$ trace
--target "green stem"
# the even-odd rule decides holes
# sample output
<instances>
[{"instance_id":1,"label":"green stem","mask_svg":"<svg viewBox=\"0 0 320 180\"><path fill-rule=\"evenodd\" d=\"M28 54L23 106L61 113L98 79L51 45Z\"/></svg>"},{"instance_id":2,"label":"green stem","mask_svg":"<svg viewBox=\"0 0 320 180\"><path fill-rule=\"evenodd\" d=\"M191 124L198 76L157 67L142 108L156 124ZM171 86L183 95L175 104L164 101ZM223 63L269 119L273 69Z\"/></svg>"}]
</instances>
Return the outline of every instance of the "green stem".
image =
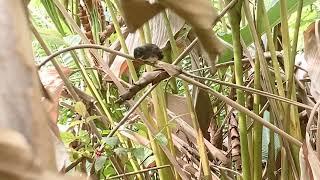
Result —
<instances>
[{"instance_id":1,"label":"green stem","mask_svg":"<svg viewBox=\"0 0 320 180\"><path fill-rule=\"evenodd\" d=\"M296 17L294 33L292 46L291 57L290 56L291 62L289 72L288 89L288 93L290 96L292 91L293 75L294 67L296 52L297 48L298 38L300 26L303 3L303 0L299 0L297 10L297 17Z\"/></svg>"},{"instance_id":2,"label":"green stem","mask_svg":"<svg viewBox=\"0 0 320 180\"><path fill-rule=\"evenodd\" d=\"M291 63L292 65L292 62L290 62L290 45L289 32L288 21L287 4L287 0L280 0L280 4L281 24L282 44L283 51L284 55L283 57L284 61L284 65L286 74L286 78L288 81L289 77L289 68Z\"/></svg>"},{"instance_id":3,"label":"green stem","mask_svg":"<svg viewBox=\"0 0 320 180\"><path fill-rule=\"evenodd\" d=\"M151 92L153 105L155 114L157 118L157 128L155 129L159 130L164 129L164 133L168 141L169 148L172 154L176 154L173 152L175 152L171 135L171 131L167 124L168 124L168 117L166 109L166 105L164 97L163 91L161 88L161 86L157 86L154 91ZM157 166L165 165L170 163L169 159L165 156L164 152L161 150L157 144L154 144L153 147L156 152L157 152L156 159ZM170 179L174 179L174 175L171 169L163 169L159 170L159 175L161 180ZM152 39L149 24L150 23L146 22L143 29L144 29L144 33L143 34L141 29L140 35L144 34L145 36L146 43L152 43ZM146 66L147 71L153 71L153 68L150 66ZM177 172L176 177L178 177L178 173ZM157 133L161 133L163 132L159 132Z\"/></svg>"},{"instance_id":4,"label":"green stem","mask_svg":"<svg viewBox=\"0 0 320 180\"><path fill-rule=\"evenodd\" d=\"M290 45L289 30L288 23L287 2L287 0L280 0L280 5L281 23L282 41L282 45L284 53L284 60L283 58L284 64L286 77L287 81L286 86L287 84L287 90L288 92L287 97L291 99L295 97L295 84L293 80L293 76L294 76L293 72L294 66L294 59L296 58L291 58ZM289 113L286 113L286 117L287 117L284 124L290 134L299 139L301 139L300 129L297 128L301 127L299 125L299 119L298 115L297 110L295 107L289 105ZM291 147L293 153L293 157L295 162L295 167L299 167L299 154L299 150L295 148ZM300 6L301 9L303 5L299 2ZM295 33L298 33L299 28L298 30L297 28ZM298 22L299 24L300 20L300 18ZM288 107L288 106L285 106L285 108ZM289 170L290 174L292 173ZM294 54L292 55L295 55L295 51ZM289 156L289 154L286 155Z\"/></svg>"},{"instance_id":5,"label":"green stem","mask_svg":"<svg viewBox=\"0 0 320 180\"><path fill-rule=\"evenodd\" d=\"M270 180L275 180L275 177L274 172L276 171L275 154L275 145L274 136L274 132L270 131L269 132L269 139L270 139L268 147L268 165L267 169L268 177ZM270 123L274 124L274 117L272 113L270 115Z\"/></svg>"},{"instance_id":6,"label":"green stem","mask_svg":"<svg viewBox=\"0 0 320 180\"><path fill-rule=\"evenodd\" d=\"M120 26L113 8L112 4L110 0L106 0L106 4L107 8L109 11L111 15L112 19L112 21L114 24L115 29L117 33L121 46L123 50L126 54L130 54L129 53L127 46L125 42L125 40L121 31ZM136 81L138 80L138 77L133 64L131 60L127 60L127 64L129 69L129 71L131 75L133 80Z\"/></svg>"},{"instance_id":7,"label":"green stem","mask_svg":"<svg viewBox=\"0 0 320 180\"><path fill-rule=\"evenodd\" d=\"M276 53L276 49L274 44L272 35L271 28L268 17L266 11L265 7L264 2L265 1L261 0L258 2L261 4L262 8L263 24L265 25L264 28L266 30L266 34L268 43L269 51L270 49L271 59L273 64L275 75L275 76L277 83L278 91L279 95L285 97L285 93L283 85L282 78L280 70L282 68L280 68Z\"/></svg>"},{"instance_id":8,"label":"green stem","mask_svg":"<svg viewBox=\"0 0 320 180\"><path fill-rule=\"evenodd\" d=\"M260 180L262 177L262 130L262 126L259 122L254 122L253 127L253 179L256 180ZM254 89L256 89L260 90L261 88L261 84L260 79L261 75L260 68L260 60L257 54L256 55L254 70ZM257 28L258 37L261 37L262 27L262 23L258 23L261 22L262 14L262 8L261 1L257 1L257 18L256 22ZM254 95L253 110L257 115L259 115L260 109L260 96L258 95Z\"/></svg>"},{"instance_id":9,"label":"green stem","mask_svg":"<svg viewBox=\"0 0 320 180\"><path fill-rule=\"evenodd\" d=\"M235 66L234 66L236 82L237 85L243 85L243 80L242 57L242 49L240 37L240 30L241 12L242 2L243 1L239 0L235 6L235 7L231 8L229 12L229 16L232 34L233 42L233 46L234 58ZM250 179L251 174L249 149L248 144L247 131L246 114L239 112L239 129L241 149L242 170L244 179ZM244 106L245 104L245 97L243 91L237 89L237 101L240 105ZM229 4L231 1L226 0Z\"/></svg>"},{"instance_id":10,"label":"green stem","mask_svg":"<svg viewBox=\"0 0 320 180\"><path fill-rule=\"evenodd\" d=\"M254 25L252 15L250 14L249 1L245 0L244 6L246 15L248 22L249 27L254 40L254 44L256 45L257 53L258 53L261 65L260 67L261 67L262 74L265 80L262 86L264 89L272 93L276 93L276 90L273 78L267 68L268 66L266 61L263 55L263 51L258 39L257 33ZM283 125L284 118L288 118L283 116L283 112L287 112L282 110L282 106L277 102L273 100L270 100L270 104L272 111L275 115L277 122L278 126L282 129L287 126ZM288 142L284 140L284 147L286 148L287 152L287 156L291 164L295 177L298 179L298 175L295 163L293 159L293 156Z\"/></svg>"},{"instance_id":11,"label":"green stem","mask_svg":"<svg viewBox=\"0 0 320 180\"><path fill-rule=\"evenodd\" d=\"M168 16L165 10L162 13L162 14L167 31L167 33L169 37L169 41L171 46L172 52L171 58L167 58L168 62L168 63L172 63L172 59L176 59L178 57L179 51L178 47L176 43L172 29L170 23ZM176 80L175 78L171 78L169 82L173 93L176 94L178 93L178 90Z\"/></svg>"}]
</instances>

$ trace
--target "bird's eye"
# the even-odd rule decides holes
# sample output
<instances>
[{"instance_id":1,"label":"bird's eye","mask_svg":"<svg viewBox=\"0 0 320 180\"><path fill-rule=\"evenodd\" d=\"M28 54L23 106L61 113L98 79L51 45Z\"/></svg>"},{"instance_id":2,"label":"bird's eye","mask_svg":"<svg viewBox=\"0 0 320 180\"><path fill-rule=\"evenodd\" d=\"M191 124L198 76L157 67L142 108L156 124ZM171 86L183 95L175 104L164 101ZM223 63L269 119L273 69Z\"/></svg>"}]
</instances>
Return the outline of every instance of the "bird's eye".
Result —
<instances>
[{"instance_id":1,"label":"bird's eye","mask_svg":"<svg viewBox=\"0 0 320 180\"><path fill-rule=\"evenodd\" d=\"M142 50L140 48L136 48L135 50L134 48L134 58L135 58L138 59L136 58L141 58L143 54Z\"/></svg>"},{"instance_id":2,"label":"bird's eye","mask_svg":"<svg viewBox=\"0 0 320 180\"><path fill-rule=\"evenodd\" d=\"M163 52L159 52L158 57L159 60L163 59L164 57L165 56L161 53Z\"/></svg>"}]
</instances>

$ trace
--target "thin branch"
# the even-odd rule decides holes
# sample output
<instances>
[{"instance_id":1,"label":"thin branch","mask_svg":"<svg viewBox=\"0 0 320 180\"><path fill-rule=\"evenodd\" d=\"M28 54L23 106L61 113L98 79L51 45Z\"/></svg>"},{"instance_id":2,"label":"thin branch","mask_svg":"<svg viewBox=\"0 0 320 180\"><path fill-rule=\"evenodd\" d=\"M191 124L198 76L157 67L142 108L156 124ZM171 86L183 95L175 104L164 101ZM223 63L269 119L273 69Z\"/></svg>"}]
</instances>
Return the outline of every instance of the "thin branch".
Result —
<instances>
[{"instance_id":1,"label":"thin branch","mask_svg":"<svg viewBox=\"0 0 320 180\"><path fill-rule=\"evenodd\" d=\"M228 11L230 9L239 1L237 0L232 0L221 12L216 18L217 19L215 19L213 24L215 25L219 20L220 22L220 20Z\"/></svg>"},{"instance_id":2,"label":"thin branch","mask_svg":"<svg viewBox=\"0 0 320 180\"><path fill-rule=\"evenodd\" d=\"M309 132L310 134L310 128L313 122L314 116L315 114L317 109L319 108L320 104L320 99L315 105L312 110L310 114L306 128L306 132Z\"/></svg>"},{"instance_id":3,"label":"thin branch","mask_svg":"<svg viewBox=\"0 0 320 180\"><path fill-rule=\"evenodd\" d=\"M164 166L160 166L146 169L141 170L136 172L132 172L119 175L108 178L107 179L107 180L116 179L121 179L122 177L134 175L144 173L152 170L156 170L170 167L170 165L162 165Z\"/></svg>"},{"instance_id":4,"label":"thin branch","mask_svg":"<svg viewBox=\"0 0 320 180\"><path fill-rule=\"evenodd\" d=\"M234 173L234 174L240 176L238 177L242 177L242 174L239 172L228 168L216 165L211 163L210 166L215 168L218 169L228 171Z\"/></svg>"},{"instance_id":5,"label":"thin branch","mask_svg":"<svg viewBox=\"0 0 320 180\"><path fill-rule=\"evenodd\" d=\"M87 158L83 156L77 159L77 160L73 162L68 166L67 166L63 172L66 173L68 172L75 167L81 162L83 162L81 161Z\"/></svg>"},{"instance_id":6,"label":"thin branch","mask_svg":"<svg viewBox=\"0 0 320 180\"><path fill-rule=\"evenodd\" d=\"M128 120L128 118L142 102L147 96L157 85L156 83L155 85L151 86L140 98L135 104L127 113L119 122L111 131L108 135L108 137L110 137L114 135L115 133L120 127L121 126Z\"/></svg>"},{"instance_id":7,"label":"thin branch","mask_svg":"<svg viewBox=\"0 0 320 180\"><path fill-rule=\"evenodd\" d=\"M217 98L225 102L232 107L233 107L239 111L243 112L254 120L255 120L262 124L271 130L278 134L282 137L288 140L293 143L299 147L302 146L302 143L298 140L285 132L269 122L265 120L249 110L239 104L235 102L229 98L219 93L207 86L195 80L184 75L181 74L177 76L179 77L179 78L197 86L202 89L212 94Z\"/></svg>"},{"instance_id":8,"label":"thin branch","mask_svg":"<svg viewBox=\"0 0 320 180\"><path fill-rule=\"evenodd\" d=\"M198 38L195 38L188 46L175 60L175 61L171 64L176 65L190 52L194 46L198 41Z\"/></svg>"},{"instance_id":9,"label":"thin branch","mask_svg":"<svg viewBox=\"0 0 320 180\"><path fill-rule=\"evenodd\" d=\"M82 45L77 45L68 47L60 50L54 53L49 56L41 63L40 63L38 67L39 69L48 62L52 60L55 57L63 53L68 52L72 50L79 49L89 48L96 49L100 49L105 51L111 53L121 56L128 59L135 60L135 58L127 54L123 53L122 52L111 49L104 46L93 44L80 44Z\"/></svg>"},{"instance_id":10,"label":"thin branch","mask_svg":"<svg viewBox=\"0 0 320 180\"><path fill-rule=\"evenodd\" d=\"M223 81L218 80L210 78L207 78L199 76L194 75L183 71L183 75L184 74L190 77L198 79L206 80L214 82L220 84L243 90L249 92L271 98L277 100L281 101L307 109L311 110L314 108L312 107L307 105L299 102L294 101L290 99L280 96L274 94L259 90L248 87L243 86L230 83Z\"/></svg>"}]
</instances>

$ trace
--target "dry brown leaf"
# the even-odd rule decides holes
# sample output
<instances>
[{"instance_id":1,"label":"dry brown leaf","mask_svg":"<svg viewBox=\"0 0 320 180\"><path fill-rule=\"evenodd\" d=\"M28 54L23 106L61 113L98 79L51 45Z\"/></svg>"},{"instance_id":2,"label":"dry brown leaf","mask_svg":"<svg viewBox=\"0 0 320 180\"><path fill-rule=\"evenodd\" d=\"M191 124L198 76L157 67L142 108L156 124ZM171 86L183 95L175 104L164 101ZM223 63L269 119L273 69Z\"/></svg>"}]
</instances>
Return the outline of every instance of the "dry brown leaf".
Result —
<instances>
[{"instance_id":1,"label":"dry brown leaf","mask_svg":"<svg viewBox=\"0 0 320 180\"><path fill-rule=\"evenodd\" d=\"M160 62L157 63L157 67L158 67L165 70L170 76L175 76L179 75L182 71L179 66L174 65L166 63Z\"/></svg>"},{"instance_id":2,"label":"dry brown leaf","mask_svg":"<svg viewBox=\"0 0 320 180\"><path fill-rule=\"evenodd\" d=\"M191 126L192 126L192 120L187 106L186 99L185 97L175 95L168 93L167 92L166 97L167 108L177 116L178 116L182 119L188 124Z\"/></svg>"},{"instance_id":3,"label":"dry brown leaf","mask_svg":"<svg viewBox=\"0 0 320 180\"><path fill-rule=\"evenodd\" d=\"M196 139L195 137L196 133L194 129L192 127L192 121L188 109L185 97L174 95L168 93L166 94L167 100L167 107L171 115L171 117L175 119L179 125L180 126L176 128L185 133L176 133L179 138L183 140L187 143L190 141L196 144ZM222 151L218 149L213 145L206 139L204 139L205 144L212 156L218 160L219 160L225 165L229 164L229 160L227 158L222 152ZM208 134L208 132L206 128L205 130L202 131L207 134ZM172 113L174 113L174 116L172 116ZM207 125L203 125L207 127L209 126Z\"/></svg>"},{"instance_id":4,"label":"dry brown leaf","mask_svg":"<svg viewBox=\"0 0 320 180\"><path fill-rule=\"evenodd\" d=\"M197 35L202 46L205 50L207 52L208 58L205 58L207 65L212 67L210 69L212 73L215 73L216 69L215 68L216 60L218 55L223 52L224 48L224 46L217 37L213 34L214 32L210 29L206 29L194 28L194 30Z\"/></svg>"},{"instance_id":5,"label":"dry brown leaf","mask_svg":"<svg viewBox=\"0 0 320 180\"><path fill-rule=\"evenodd\" d=\"M184 159L178 158L177 160L179 164L182 168L185 173L186 171L186 173L189 177L189 179L192 179L199 178L199 172L190 162L190 164L183 160Z\"/></svg>"},{"instance_id":6,"label":"dry brown leaf","mask_svg":"<svg viewBox=\"0 0 320 180\"><path fill-rule=\"evenodd\" d=\"M69 158L69 157L63 144L60 138L59 130L57 125L58 113L58 107L59 99L64 88L64 83L57 72L54 68L50 69L47 69L40 72L39 75L42 83L49 94L50 94L52 101L50 101L45 98L42 99L42 102L47 111L50 116L51 122L49 123L50 129L51 129L53 133L51 133L52 137L52 140L55 148L56 164L58 170L62 170L65 165ZM71 73L71 69L70 69L66 67L61 67L62 71L66 76L67 78Z\"/></svg>"},{"instance_id":7,"label":"dry brown leaf","mask_svg":"<svg viewBox=\"0 0 320 180\"><path fill-rule=\"evenodd\" d=\"M239 171L241 171L241 159L240 142L240 137L238 129L238 123L236 119L235 114L231 114L229 120L228 134L229 138L229 148L231 149L231 153L232 161L235 162L236 168Z\"/></svg>"},{"instance_id":8,"label":"dry brown leaf","mask_svg":"<svg viewBox=\"0 0 320 180\"><path fill-rule=\"evenodd\" d=\"M52 69L47 69L40 72L39 75L42 83L50 95L52 99L52 102L49 101L45 99L42 99L42 101L47 111L50 115L51 121L55 124L57 123L58 113L58 102L64 87L64 83L57 72L54 68L50 68ZM68 77L71 73L71 69L66 67L62 67L64 68L61 68L63 73Z\"/></svg>"},{"instance_id":9,"label":"dry brown leaf","mask_svg":"<svg viewBox=\"0 0 320 180\"><path fill-rule=\"evenodd\" d=\"M157 71L145 72L144 72L141 76L138 81L136 81L134 85L130 87L129 88L127 91L120 95L120 98L115 102L120 103L121 103L127 100L129 100L135 96L140 90L144 88L149 84L153 84L153 85L158 83L164 79L168 78L169 76L167 72L160 70L155 70Z\"/></svg>"},{"instance_id":10,"label":"dry brown leaf","mask_svg":"<svg viewBox=\"0 0 320 180\"><path fill-rule=\"evenodd\" d=\"M124 19L128 28L130 32L133 32L140 27L147 21L164 9L164 7L159 4L150 4L148 1L144 0L120 0L121 9L124 14Z\"/></svg>"},{"instance_id":11,"label":"dry brown leaf","mask_svg":"<svg viewBox=\"0 0 320 180\"><path fill-rule=\"evenodd\" d=\"M217 11L211 6L211 1L207 0L200 0L196 1L192 0L181 0L177 1L167 0L158 0L159 4L157 3L150 4L149 2L142 0L122 0L121 4L124 14L126 23L132 33L134 31L151 18L158 13L165 7L170 9L191 24L201 43L210 58L207 62L208 65L212 67L211 69L214 74L215 70L214 67L217 55L223 51L224 47L223 45L214 34L212 30L212 25L217 16Z\"/></svg>"},{"instance_id":12,"label":"dry brown leaf","mask_svg":"<svg viewBox=\"0 0 320 180\"><path fill-rule=\"evenodd\" d=\"M211 6L211 1L207 0L200 0L196 1L192 0L181 0L177 1L167 0L159 0L160 4L161 4L168 8L172 10L184 19L189 23L190 23L198 37L203 47L207 52L210 59L208 59L207 64L212 67L211 69L213 73L215 71L214 67L217 55L223 51L224 47L223 45L214 34L212 27L213 23L217 16L217 11Z\"/></svg>"},{"instance_id":13,"label":"dry brown leaf","mask_svg":"<svg viewBox=\"0 0 320 180\"><path fill-rule=\"evenodd\" d=\"M306 140L302 147L301 146L299 155L300 163L300 168L301 176L301 180L315 180L320 179L320 163L319 158L316 153L313 149L310 143L310 138L308 133L306 133Z\"/></svg>"},{"instance_id":14,"label":"dry brown leaf","mask_svg":"<svg viewBox=\"0 0 320 180\"><path fill-rule=\"evenodd\" d=\"M197 118L199 122L200 128L204 136L208 141L209 137L209 133L208 130L210 123L210 117L211 117L213 113L212 111L210 99L206 99L206 98L210 98L204 94L206 93L201 91L200 90L199 95L196 104L196 112ZM187 98L183 97L167 93L166 98L167 96L167 108L172 112L179 116L184 120L191 126L192 126L192 122L189 111L187 106L186 99ZM206 111L204 111L203 107L206 107ZM181 138L183 137L178 136ZM201 105L206 105L204 106Z\"/></svg>"},{"instance_id":15,"label":"dry brown leaf","mask_svg":"<svg viewBox=\"0 0 320 180\"><path fill-rule=\"evenodd\" d=\"M137 133L130 130L122 129L119 131L120 133L121 134L129 139L130 139L139 144L144 146L148 146L149 144L149 140L141 135Z\"/></svg>"},{"instance_id":16,"label":"dry brown leaf","mask_svg":"<svg viewBox=\"0 0 320 180\"><path fill-rule=\"evenodd\" d=\"M144 87L149 84L152 83L152 84L156 84L160 82L162 79L163 81L163 77L170 77L165 72L158 70L160 71L155 70L157 71L145 72L143 73L137 82L135 82L135 85L139 86L143 86Z\"/></svg>"},{"instance_id":17,"label":"dry brown leaf","mask_svg":"<svg viewBox=\"0 0 320 180\"><path fill-rule=\"evenodd\" d=\"M311 80L311 86L310 91L313 97L318 101L320 100L320 48L320 24L319 20L316 22L311 24L304 33L304 46L305 58L308 65L307 66L308 73Z\"/></svg>"},{"instance_id":18,"label":"dry brown leaf","mask_svg":"<svg viewBox=\"0 0 320 180\"><path fill-rule=\"evenodd\" d=\"M205 138L208 140L210 139L210 135L208 131L211 122L211 118L213 114L213 110L210 98L207 92L200 89L199 89L197 97L195 103L195 109L198 121L204 137ZM202 108L205 107L207 108Z\"/></svg>"},{"instance_id":19,"label":"dry brown leaf","mask_svg":"<svg viewBox=\"0 0 320 180\"><path fill-rule=\"evenodd\" d=\"M159 3L167 8L171 9L180 16L182 17L189 23L196 27L200 27L204 29L208 29L211 28L212 24L213 24L214 18L217 14L215 10L212 8L211 1L207 0L196 0L198 1L190 0L181 0L177 1L167 0L159 0Z\"/></svg>"}]
</instances>

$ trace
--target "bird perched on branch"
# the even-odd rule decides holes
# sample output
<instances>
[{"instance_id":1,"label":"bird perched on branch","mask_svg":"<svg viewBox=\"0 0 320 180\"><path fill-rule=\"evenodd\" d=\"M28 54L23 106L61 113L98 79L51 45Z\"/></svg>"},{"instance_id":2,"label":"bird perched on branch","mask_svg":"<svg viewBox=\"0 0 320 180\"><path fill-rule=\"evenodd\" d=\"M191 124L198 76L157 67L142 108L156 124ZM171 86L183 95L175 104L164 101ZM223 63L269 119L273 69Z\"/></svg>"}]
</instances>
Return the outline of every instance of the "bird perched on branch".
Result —
<instances>
[{"instance_id":1,"label":"bird perched on branch","mask_svg":"<svg viewBox=\"0 0 320 180\"><path fill-rule=\"evenodd\" d=\"M163 55L161 50L157 45L153 44L144 44L146 45L140 46L134 49L134 58L136 59L140 59L140 60L148 62L153 63L159 60L161 60L163 59Z\"/></svg>"}]
</instances>

